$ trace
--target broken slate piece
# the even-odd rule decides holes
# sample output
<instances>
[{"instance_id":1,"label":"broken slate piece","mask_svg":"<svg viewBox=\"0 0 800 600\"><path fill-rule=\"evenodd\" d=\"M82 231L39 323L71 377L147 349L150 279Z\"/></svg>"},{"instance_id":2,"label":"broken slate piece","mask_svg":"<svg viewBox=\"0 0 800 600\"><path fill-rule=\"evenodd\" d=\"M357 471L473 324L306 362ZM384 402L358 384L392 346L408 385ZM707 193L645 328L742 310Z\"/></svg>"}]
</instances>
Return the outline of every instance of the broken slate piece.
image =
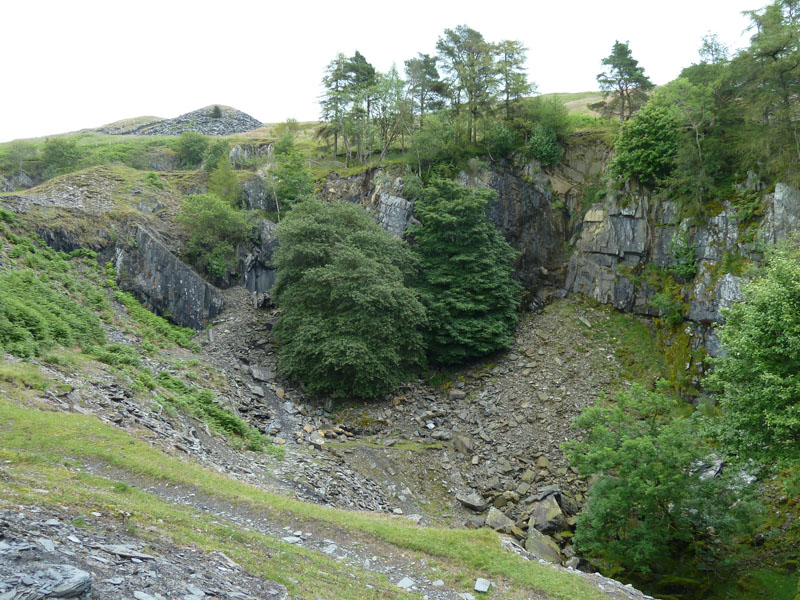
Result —
<instances>
[{"instance_id":1,"label":"broken slate piece","mask_svg":"<svg viewBox=\"0 0 800 600\"><path fill-rule=\"evenodd\" d=\"M460 493L456 495L456 499L465 507L477 512L483 512L488 506L486 501L477 492L473 491L468 494Z\"/></svg>"},{"instance_id":2,"label":"broken slate piece","mask_svg":"<svg viewBox=\"0 0 800 600\"><path fill-rule=\"evenodd\" d=\"M140 552L129 546L118 544L112 544L110 545L100 545L99 548L111 554L113 554L123 558L135 558L143 560L154 560L154 557Z\"/></svg>"},{"instance_id":3,"label":"broken slate piece","mask_svg":"<svg viewBox=\"0 0 800 600\"><path fill-rule=\"evenodd\" d=\"M477 578L474 588L476 592L484 593L488 592L491 585L489 581L483 578Z\"/></svg>"},{"instance_id":4,"label":"broken slate piece","mask_svg":"<svg viewBox=\"0 0 800 600\"><path fill-rule=\"evenodd\" d=\"M404 577L404 578L400 580L397 584L397 586L403 589L407 590L413 587L415 584L414 580L413 580L408 577Z\"/></svg>"}]
</instances>

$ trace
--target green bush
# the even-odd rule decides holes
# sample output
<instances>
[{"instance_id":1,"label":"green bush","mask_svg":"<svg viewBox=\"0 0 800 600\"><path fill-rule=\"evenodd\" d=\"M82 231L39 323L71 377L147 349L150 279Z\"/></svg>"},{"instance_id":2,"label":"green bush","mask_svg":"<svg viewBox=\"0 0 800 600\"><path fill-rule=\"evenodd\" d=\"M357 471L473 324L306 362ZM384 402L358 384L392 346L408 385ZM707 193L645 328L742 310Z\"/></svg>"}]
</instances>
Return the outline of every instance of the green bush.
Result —
<instances>
[{"instance_id":1,"label":"green bush","mask_svg":"<svg viewBox=\"0 0 800 600\"><path fill-rule=\"evenodd\" d=\"M212 194L191 195L183 204L177 218L187 232L189 238L185 253L188 259L200 269L216 277L224 277L234 269L237 263L236 252L238 247L245 244L249 241L252 229L252 224L248 214Z\"/></svg>"},{"instance_id":2,"label":"green bush","mask_svg":"<svg viewBox=\"0 0 800 600\"><path fill-rule=\"evenodd\" d=\"M507 127L502 123L497 123L487 132L485 142L488 150L492 158L496 160L507 156L517 149L520 142L515 134Z\"/></svg>"},{"instance_id":3,"label":"green bush","mask_svg":"<svg viewBox=\"0 0 800 600\"><path fill-rule=\"evenodd\" d=\"M629 573L680 572L686 577L720 559L719 547L747 522L753 522L753 506L744 501L738 484L734 486L735 472L716 478L702 478L691 471L695 465L711 451L703 442L700 426L695 418L678 415L674 401L657 392L647 391L636 384L632 389L620 393L614 402L601 402L584 410L574 423L583 433L583 441L573 440L562 445L571 463L583 476L600 475L590 492L587 508L579 517L573 543L580 552L609 569L620 567Z\"/></svg>"},{"instance_id":4,"label":"green bush","mask_svg":"<svg viewBox=\"0 0 800 600\"><path fill-rule=\"evenodd\" d=\"M437 363L455 364L510 347L517 320L521 286L511 278L515 253L486 216L487 207L496 197L492 190L463 187L449 180L435 179L425 189L415 205L415 213L422 225L409 228L408 235L412 237L421 266L421 272L416 284L428 313L430 332L428 347L429 358Z\"/></svg>"},{"instance_id":5,"label":"green bush","mask_svg":"<svg viewBox=\"0 0 800 600\"><path fill-rule=\"evenodd\" d=\"M556 164L561 160L564 151L561 145L559 144L557 135L553 129L541 124L535 124L531 130L527 146L527 151L528 155L536 159L544 166Z\"/></svg>"},{"instance_id":6,"label":"green bush","mask_svg":"<svg viewBox=\"0 0 800 600\"><path fill-rule=\"evenodd\" d=\"M220 162L225 161L229 162L229 158L230 146L228 141L224 139L216 139L210 143L204 152L202 160L204 169L210 172L215 170L220 163Z\"/></svg>"},{"instance_id":7,"label":"green bush","mask_svg":"<svg viewBox=\"0 0 800 600\"><path fill-rule=\"evenodd\" d=\"M181 134L176 145L176 154L180 162L183 166L192 168L200 164L202 160L209 143L208 137L196 132L186 131Z\"/></svg>"},{"instance_id":8,"label":"green bush","mask_svg":"<svg viewBox=\"0 0 800 600\"><path fill-rule=\"evenodd\" d=\"M210 117L217 119L222 117L222 113L221 109L218 105L214 105L210 113Z\"/></svg>"},{"instance_id":9,"label":"green bush","mask_svg":"<svg viewBox=\"0 0 800 600\"><path fill-rule=\"evenodd\" d=\"M723 414L716 433L731 452L743 460L752 458L766 463L790 459L794 461L800 460L800 449L796 441L800 438L800 251L783 248L772 252L759 276L744 288L744 302L734 304L725 314L726 321L718 330L718 335L727 355L714 361L715 370L705 381L706 386L719 393Z\"/></svg>"},{"instance_id":10,"label":"green bush","mask_svg":"<svg viewBox=\"0 0 800 600\"><path fill-rule=\"evenodd\" d=\"M347 203L324 203L311 199L297 205L279 225L277 235L280 244L275 259L278 274L272 294L282 313L273 331L280 344L279 367L288 376L300 380L308 391L336 396L374 397L388 392L422 367L424 360L424 341L425 311L414 292L405 285L414 258L402 241L390 237L360 206Z\"/></svg>"},{"instance_id":11,"label":"green bush","mask_svg":"<svg viewBox=\"0 0 800 600\"><path fill-rule=\"evenodd\" d=\"M678 148L678 122L671 109L651 102L645 105L633 118L626 121L615 142L615 155L609 167L610 172L617 180L626 180L634 177L641 183L647 185L660 185L673 171Z\"/></svg>"},{"instance_id":12,"label":"green bush","mask_svg":"<svg viewBox=\"0 0 800 600\"><path fill-rule=\"evenodd\" d=\"M50 138L43 143L42 152L42 161L44 168L44 175L48 177L61 173L68 172L76 168L81 157L81 154L74 140L65 138Z\"/></svg>"},{"instance_id":13,"label":"green bush","mask_svg":"<svg viewBox=\"0 0 800 600\"><path fill-rule=\"evenodd\" d=\"M209 176L208 193L214 195L228 203L232 206L237 207L241 205L243 197L243 191L232 165L226 158L218 163L216 167Z\"/></svg>"},{"instance_id":14,"label":"green bush","mask_svg":"<svg viewBox=\"0 0 800 600\"><path fill-rule=\"evenodd\" d=\"M289 210L293 204L309 198L313 195L314 189L312 175L307 165L306 157L301 153L290 152L277 156L273 175L275 186L275 192L279 205L280 210Z\"/></svg>"},{"instance_id":15,"label":"green bush","mask_svg":"<svg viewBox=\"0 0 800 600\"><path fill-rule=\"evenodd\" d=\"M672 237L670 241L670 251L675 264L670 267L670 271L680 280L685 281L691 280L697 274L697 258L694 246L692 245L687 232L681 234L677 234Z\"/></svg>"}]
</instances>

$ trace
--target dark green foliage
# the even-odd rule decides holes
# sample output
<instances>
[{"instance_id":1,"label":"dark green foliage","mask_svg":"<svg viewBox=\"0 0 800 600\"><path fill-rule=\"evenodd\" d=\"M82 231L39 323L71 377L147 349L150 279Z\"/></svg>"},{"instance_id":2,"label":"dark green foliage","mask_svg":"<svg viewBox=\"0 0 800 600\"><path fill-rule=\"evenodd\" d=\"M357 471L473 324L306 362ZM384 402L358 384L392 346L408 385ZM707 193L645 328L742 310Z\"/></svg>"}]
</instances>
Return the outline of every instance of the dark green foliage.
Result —
<instances>
[{"instance_id":1,"label":"dark green foliage","mask_svg":"<svg viewBox=\"0 0 800 600\"><path fill-rule=\"evenodd\" d=\"M609 167L611 173L619 180L625 180L633 177L645 185L657 185L662 182L671 174L675 164L675 158L678 148L678 131L676 118L670 109L649 102L638 114L624 125L615 143L616 152L613 160Z\"/></svg>"},{"instance_id":2,"label":"dark green foliage","mask_svg":"<svg viewBox=\"0 0 800 600\"><path fill-rule=\"evenodd\" d=\"M99 346L88 348L88 354L97 360L106 364L119 367L124 366L132 366L137 367L140 363L139 356L136 350L132 347L116 343Z\"/></svg>"},{"instance_id":3,"label":"dark green foliage","mask_svg":"<svg viewBox=\"0 0 800 600\"><path fill-rule=\"evenodd\" d=\"M345 396L374 397L388 392L419 370L424 362L424 341L425 311L415 294L405 283L413 263L413 256L402 242L389 236L360 206L347 203L324 203L311 199L297 205L279 225L277 235L280 244L275 259L278 274L272 294L281 311L281 316L273 331L280 343L279 367L286 375L300 380L309 392Z\"/></svg>"},{"instance_id":4,"label":"dark green foliage","mask_svg":"<svg viewBox=\"0 0 800 600\"><path fill-rule=\"evenodd\" d=\"M677 234L672 237L670 241L670 252L675 263L669 269L679 281L689 281L696 275L697 269L697 258L694 246L692 244L687 231L682 234Z\"/></svg>"},{"instance_id":5,"label":"dark green foliage","mask_svg":"<svg viewBox=\"0 0 800 600\"><path fill-rule=\"evenodd\" d=\"M273 148L274 155L277 156L286 155L294 152L295 142L295 136L290 130L285 130L276 141Z\"/></svg>"},{"instance_id":6,"label":"dark green foliage","mask_svg":"<svg viewBox=\"0 0 800 600\"><path fill-rule=\"evenodd\" d=\"M64 173L76 169L81 156L81 154L74 140L65 138L51 138L46 141L42 148L42 160L45 176L49 177L60 173Z\"/></svg>"},{"instance_id":7,"label":"dark green foliage","mask_svg":"<svg viewBox=\"0 0 800 600\"><path fill-rule=\"evenodd\" d=\"M266 439L257 431L240 418L218 404L214 395L209 389L198 389L188 384L180 378L165 371L161 371L156 378L157 383L168 392L159 398L163 401L188 411L201 420L207 422L217 430L243 438L247 444L248 449L255 451L262 451Z\"/></svg>"},{"instance_id":8,"label":"dark green foliage","mask_svg":"<svg viewBox=\"0 0 800 600\"><path fill-rule=\"evenodd\" d=\"M707 568L718 559L721 542L740 528L747 518L753 520L752 507L745 503L729 477L701 478L692 472L693 465L711 451L703 445L696 418L677 415L676 404L664 395L636 386L619 394L614 402L601 402L585 410L574 422L584 433L583 441L568 441L562 445L572 463L583 476L601 475L591 490L587 509L579 518L574 540L577 549L608 568L618 566L631 573L666 572L677 569L688 578L701 565Z\"/></svg>"},{"instance_id":9,"label":"dark green foliage","mask_svg":"<svg viewBox=\"0 0 800 600\"><path fill-rule=\"evenodd\" d=\"M211 172L215 170L221 162L229 162L229 153L230 149L229 142L224 139L217 139L212 141L204 151L202 160L203 164L203 168L207 171Z\"/></svg>"},{"instance_id":10,"label":"dark green foliage","mask_svg":"<svg viewBox=\"0 0 800 600\"><path fill-rule=\"evenodd\" d=\"M219 106L215 104L210 113L210 117L217 119L222 117L222 112Z\"/></svg>"},{"instance_id":11,"label":"dark green foliage","mask_svg":"<svg viewBox=\"0 0 800 600\"><path fill-rule=\"evenodd\" d=\"M718 429L718 435L729 449L743 459L761 459L767 462L787 459L800 460L800 449L797 443L800 433L800 254L797 250L781 249L770 254L761 275L744 288L745 301L734 305L726 314L726 321L717 331L727 355L716 360L714 373L706 380L706 385L719 392L723 414Z\"/></svg>"},{"instance_id":12,"label":"dark green foliage","mask_svg":"<svg viewBox=\"0 0 800 600\"><path fill-rule=\"evenodd\" d=\"M224 277L234 269L237 263L236 248L247 243L251 235L252 225L248 214L212 194L191 195L183 204L176 220L183 225L189 237L186 249L186 256L199 268L216 277Z\"/></svg>"},{"instance_id":13,"label":"dark green foliage","mask_svg":"<svg viewBox=\"0 0 800 600\"><path fill-rule=\"evenodd\" d=\"M203 159L204 154L209 144L208 137L196 132L187 131L182 133L178 139L176 146L176 155L183 166L191 168L198 166Z\"/></svg>"},{"instance_id":14,"label":"dark green foliage","mask_svg":"<svg viewBox=\"0 0 800 600\"><path fill-rule=\"evenodd\" d=\"M485 143L490 154L495 160L506 157L515 150L519 143L518 139L511 130L502 123L496 123L487 133Z\"/></svg>"},{"instance_id":15,"label":"dark green foliage","mask_svg":"<svg viewBox=\"0 0 800 600\"><path fill-rule=\"evenodd\" d=\"M644 69L638 65L638 61L633 58L628 42L622 43L617 40L613 46L611 54L601 61L605 70L596 76L601 89L606 91L606 100L598 106L592 108L599 108L605 116L618 115L621 122L630 119L633 115L647 100L647 92L654 87L652 83L644 73Z\"/></svg>"},{"instance_id":16,"label":"dark green foliage","mask_svg":"<svg viewBox=\"0 0 800 600\"><path fill-rule=\"evenodd\" d=\"M518 317L517 310L520 299L520 285L511 278L515 253L485 214L496 194L491 190L466 188L448 180L435 179L424 190L415 207L415 214L423 225L409 228L408 234L413 238L421 266L421 273L416 283L428 313L430 332L428 350L429 358L437 363L454 364L510 347Z\"/></svg>"},{"instance_id":17,"label":"dark green foliage","mask_svg":"<svg viewBox=\"0 0 800 600\"><path fill-rule=\"evenodd\" d=\"M309 198L313 195L314 189L312 175L307 165L307 160L302 153L289 152L285 154L277 155L276 164L273 174L275 185L275 192L279 205L280 210L288 210L294 204Z\"/></svg>"},{"instance_id":18,"label":"dark green foliage","mask_svg":"<svg viewBox=\"0 0 800 600\"><path fill-rule=\"evenodd\" d=\"M537 123L531 130L529 134L529 138L526 150L528 155L537 160L544 166L546 166L558 163L563 155L563 149L559 143L555 131L546 126Z\"/></svg>"},{"instance_id":19,"label":"dark green foliage","mask_svg":"<svg viewBox=\"0 0 800 600\"><path fill-rule=\"evenodd\" d=\"M0 348L11 354L25 358L39 355L55 346L78 346L87 348L105 340L105 336L99 319L95 313L79 304L59 290L57 282L38 277L34 271L25 269L0 273Z\"/></svg>"}]
</instances>

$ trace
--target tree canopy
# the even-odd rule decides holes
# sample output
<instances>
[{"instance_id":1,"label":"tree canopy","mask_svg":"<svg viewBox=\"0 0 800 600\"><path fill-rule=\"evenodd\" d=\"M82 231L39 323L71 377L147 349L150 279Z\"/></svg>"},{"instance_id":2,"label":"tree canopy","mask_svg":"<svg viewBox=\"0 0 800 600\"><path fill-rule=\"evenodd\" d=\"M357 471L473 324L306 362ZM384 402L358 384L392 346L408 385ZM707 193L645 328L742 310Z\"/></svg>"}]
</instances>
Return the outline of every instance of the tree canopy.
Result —
<instances>
[{"instance_id":1,"label":"tree canopy","mask_svg":"<svg viewBox=\"0 0 800 600\"><path fill-rule=\"evenodd\" d=\"M602 59L603 71L596 76L601 89L606 91L606 101L600 108L604 114L612 115L616 113L622 122L632 117L635 111L639 109L647 100L647 92L654 87L649 78L645 75L644 70L633 57L628 42L622 43L617 40L614 44L610 55Z\"/></svg>"}]
</instances>

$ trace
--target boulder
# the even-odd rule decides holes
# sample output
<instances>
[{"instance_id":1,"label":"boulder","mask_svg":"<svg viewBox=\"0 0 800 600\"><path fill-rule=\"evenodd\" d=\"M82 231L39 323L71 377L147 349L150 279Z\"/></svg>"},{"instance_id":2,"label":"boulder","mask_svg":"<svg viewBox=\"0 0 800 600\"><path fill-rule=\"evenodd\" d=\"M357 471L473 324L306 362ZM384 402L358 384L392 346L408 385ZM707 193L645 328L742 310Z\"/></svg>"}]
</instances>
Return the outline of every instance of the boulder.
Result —
<instances>
[{"instance_id":1,"label":"boulder","mask_svg":"<svg viewBox=\"0 0 800 600\"><path fill-rule=\"evenodd\" d=\"M468 436L459 434L453 435L453 445L456 450L462 454L469 455L473 453L475 448L473 439Z\"/></svg>"},{"instance_id":2,"label":"boulder","mask_svg":"<svg viewBox=\"0 0 800 600\"><path fill-rule=\"evenodd\" d=\"M566 520L556 499L555 495L550 495L535 504L529 522L529 529L535 529L546 534L551 534L561 532L567 528Z\"/></svg>"},{"instance_id":3,"label":"boulder","mask_svg":"<svg viewBox=\"0 0 800 600\"><path fill-rule=\"evenodd\" d=\"M511 519L506 516L503 512L494 507L491 507L486 517L485 525L498 531L509 532L514 523Z\"/></svg>"},{"instance_id":4,"label":"boulder","mask_svg":"<svg viewBox=\"0 0 800 600\"><path fill-rule=\"evenodd\" d=\"M462 493L456 494L456 499L464 506L477 512L482 512L486 509L488 505L485 499L476 492L473 491L467 494Z\"/></svg>"},{"instance_id":5,"label":"boulder","mask_svg":"<svg viewBox=\"0 0 800 600\"><path fill-rule=\"evenodd\" d=\"M525 550L540 559L560 565L561 559L559 548L555 541L548 536L541 533L532 527L529 531L528 537L525 543Z\"/></svg>"}]
</instances>

